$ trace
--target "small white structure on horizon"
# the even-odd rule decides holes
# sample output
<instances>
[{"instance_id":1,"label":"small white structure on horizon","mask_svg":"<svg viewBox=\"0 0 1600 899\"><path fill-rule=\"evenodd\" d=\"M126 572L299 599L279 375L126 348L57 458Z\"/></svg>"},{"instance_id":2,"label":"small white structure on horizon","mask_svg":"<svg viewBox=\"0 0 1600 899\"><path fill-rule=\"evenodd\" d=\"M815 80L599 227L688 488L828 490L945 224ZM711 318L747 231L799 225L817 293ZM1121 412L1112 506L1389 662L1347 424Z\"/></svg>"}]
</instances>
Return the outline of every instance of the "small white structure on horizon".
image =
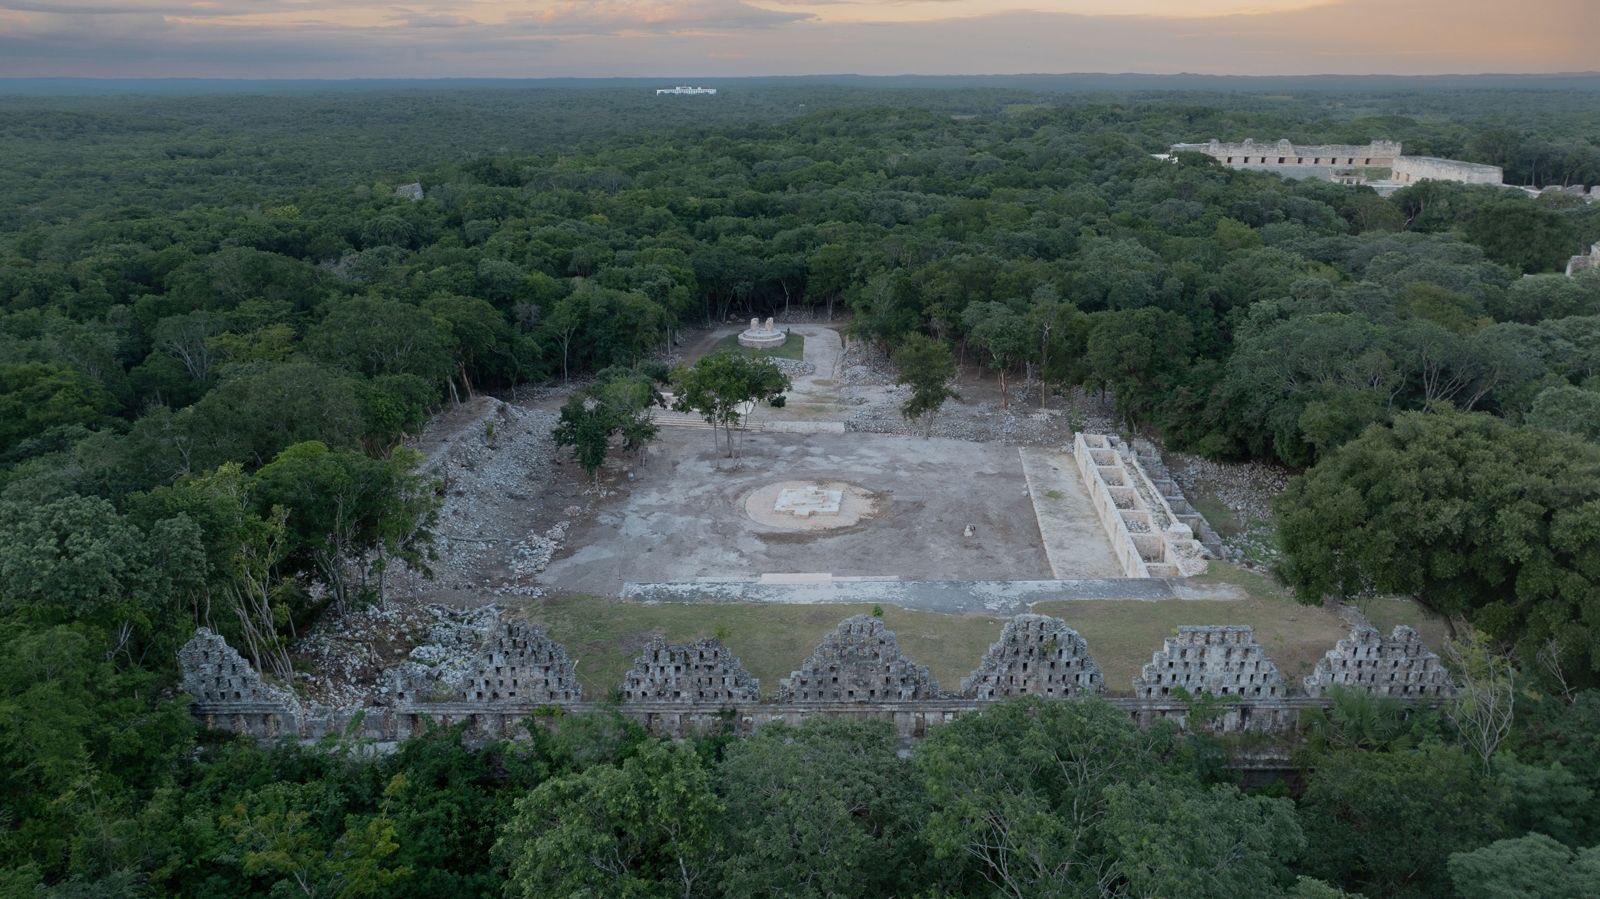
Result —
<instances>
[{"instance_id":1,"label":"small white structure on horizon","mask_svg":"<svg viewBox=\"0 0 1600 899\"><path fill-rule=\"evenodd\" d=\"M669 95L714 95L718 92L716 88L712 88L692 86L680 86L664 89L656 89L656 96Z\"/></svg>"}]
</instances>

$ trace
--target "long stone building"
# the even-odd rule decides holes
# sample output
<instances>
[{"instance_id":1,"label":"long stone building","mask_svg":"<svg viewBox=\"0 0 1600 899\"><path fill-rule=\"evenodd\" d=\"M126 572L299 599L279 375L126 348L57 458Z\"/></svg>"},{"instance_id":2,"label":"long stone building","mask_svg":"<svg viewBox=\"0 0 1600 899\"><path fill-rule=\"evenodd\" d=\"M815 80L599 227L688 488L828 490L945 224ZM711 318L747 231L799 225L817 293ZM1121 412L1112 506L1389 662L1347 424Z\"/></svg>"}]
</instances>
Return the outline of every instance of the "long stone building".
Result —
<instances>
[{"instance_id":1,"label":"long stone building","mask_svg":"<svg viewBox=\"0 0 1600 899\"><path fill-rule=\"evenodd\" d=\"M1287 140L1259 143L1249 139L1234 144L1213 140L1203 143L1180 143L1170 147L1169 156L1185 152L1203 153L1230 167L1273 172L1289 178L1326 180L1350 184L1365 184L1385 194L1410 184L1428 180L1497 185L1503 184L1503 173L1500 167L1431 157L1405 156L1401 142L1375 141L1365 145L1297 145Z\"/></svg>"}]
</instances>

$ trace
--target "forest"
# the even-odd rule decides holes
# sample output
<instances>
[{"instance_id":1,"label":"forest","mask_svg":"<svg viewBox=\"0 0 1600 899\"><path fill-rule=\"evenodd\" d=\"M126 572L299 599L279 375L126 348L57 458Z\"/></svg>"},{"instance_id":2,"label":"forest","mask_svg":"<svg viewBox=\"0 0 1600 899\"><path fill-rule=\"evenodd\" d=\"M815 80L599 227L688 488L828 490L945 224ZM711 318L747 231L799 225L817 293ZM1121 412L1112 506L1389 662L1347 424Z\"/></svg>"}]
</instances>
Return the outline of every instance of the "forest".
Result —
<instances>
[{"instance_id":1,"label":"forest","mask_svg":"<svg viewBox=\"0 0 1600 899\"><path fill-rule=\"evenodd\" d=\"M1383 199L1369 189L1227 169L1204 157L1151 158L1177 141L1224 139L1405 143L1407 152L1502 165L1509 185L1600 184L1600 79L1547 84L1218 85L987 79L968 84L768 79L705 98L665 98L619 84L123 93L57 90L0 96L0 462L0 895L647 896L1583 896L1600 885L1600 271L1564 276L1566 261L1600 240L1600 208L1575 196L1423 181ZM1486 751L1460 719L1348 696L1306 726L1291 782L1248 786L1222 760L1237 747L1200 733L1138 732L1103 705L1008 703L943 728L905 759L887 729L819 723L749 739L661 743L614 716L573 720L513 743L467 746L448 728L380 755L350 745L257 746L198 731L176 686L175 649L204 624L289 678L288 642L315 619L382 600L385 571L428 568L437 491L404 443L434 414L468 395L578 379L663 358L689 328L796 311L849 320L850 336L895 352L931 342L1059 403L1076 387L1110 397L1125 429L1213 459L1270 461L1300 473L1278 504L1283 578L1304 601L1403 592L1476 635L1483 676L1515 679L1516 723Z\"/></svg>"}]
</instances>

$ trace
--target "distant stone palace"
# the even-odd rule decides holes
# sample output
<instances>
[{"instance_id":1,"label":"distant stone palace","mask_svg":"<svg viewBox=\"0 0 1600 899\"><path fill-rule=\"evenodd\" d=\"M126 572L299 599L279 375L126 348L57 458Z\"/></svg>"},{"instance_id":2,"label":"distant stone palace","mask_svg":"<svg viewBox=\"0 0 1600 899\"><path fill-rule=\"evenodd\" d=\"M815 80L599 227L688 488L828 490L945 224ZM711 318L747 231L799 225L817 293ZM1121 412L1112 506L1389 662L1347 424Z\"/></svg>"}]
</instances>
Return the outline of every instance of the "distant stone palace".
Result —
<instances>
[{"instance_id":1,"label":"distant stone palace","mask_svg":"<svg viewBox=\"0 0 1600 899\"><path fill-rule=\"evenodd\" d=\"M658 89L655 92L657 96L668 95L716 95L717 89L713 88L690 86L676 86L672 88Z\"/></svg>"},{"instance_id":2,"label":"distant stone palace","mask_svg":"<svg viewBox=\"0 0 1600 899\"><path fill-rule=\"evenodd\" d=\"M1261 144L1249 139L1239 143L1225 143L1214 139L1207 143L1177 143L1158 158L1171 158L1182 151L1203 153L1230 167L1275 172L1285 177L1323 180L1370 186L1385 195L1409 184L1426 180L1449 181L1460 183L1502 185L1503 173L1500 167L1438 158L1404 155L1401 142L1375 141L1365 145L1296 145L1287 140Z\"/></svg>"}]
</instances>

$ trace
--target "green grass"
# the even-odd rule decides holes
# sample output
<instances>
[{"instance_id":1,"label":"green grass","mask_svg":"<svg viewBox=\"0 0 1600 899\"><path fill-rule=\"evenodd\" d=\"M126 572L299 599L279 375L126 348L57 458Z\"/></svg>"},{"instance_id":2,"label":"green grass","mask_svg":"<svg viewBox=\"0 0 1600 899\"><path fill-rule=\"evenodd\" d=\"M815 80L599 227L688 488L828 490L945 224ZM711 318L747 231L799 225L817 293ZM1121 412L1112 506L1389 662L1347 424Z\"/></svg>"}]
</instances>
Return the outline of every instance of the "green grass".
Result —
<instances>
[{"instance_id":1,"label":"green grass","mask_svg":"<svg viewBox=\"0 0 1600 899\"><path fill-rule=\"evenodd\" d=\"M1226 537L1236 536L1243 529L1231 509L1211 494L1200 489L1190 490L1187 497L1194 509L1204 517L1209 525L1221 536Z\"/></svg>"},{"instance_id":2,"label":"green grass","mask_svg":"<svg viewBox=\"0 0 1600 899\"><path fill-rule=\"evenodd\" d=\"M870 614L873 605L682 604L640 604L585 594L546 597L526 606L526 618L545 625L551 638L564 646L578 664L577 673L588 699L602 699L620 683L635 657L655 632L674 642L685 642L726 632L725 642L761 684L763 696L774 696L780 679L794 672L827 633L852 614ZM971 673L983 653L999 634L1003 621L983 616L952 616L885 606L884 623L897 633L902 651L910 658L928 667L943 689L957 691L960 678Z\"/></svg>"},{"instance_id":3,"label":"green grass","mask_svg":"<svg viewBox=\"0 0 1600 899\"><path fill-rule=\"evenodd\" d=\"M575 662L587 698L604 699L618 684L652 634L660 633L670 642L686 642L724 632L726 643L761 684L763 695L771 699L778 686L840 621L854 614L871 614L872 604L842 605L683 603L643 604L590 595L558 595L537 600L524 607L525 617L546 627L551 638L565 646ZM1241 588L1247 597L1239 600L1173 600L1157 602L1110 600L1042 602L1035 607L1037 613L1058 616L1084 636L1112 694L1129 695L1132 679L1179 624L1245 624L1253 627L1266 652L1287 679L1296 683L1350 629L1333 611L1297 604L1288 592L1264 577L1225 563L1213 562L1207 574L1195 579L1196 585L1225 584ZM915 611L884 605L884 623L897 634L904 655L927 666L943 689L954 692L999 635L1004 619L980 615L962 616ZM1385 633L1401 622L1416 627L1432 650L1443 647L1444 624L1406 599L1384 598L1369 601L1365 611Z\"/></svg>"},{"instance_id":4,"label":"green grass","mask_svg":"<svg viewBox=\"0 0 1600 899\"><path fill-rule=\"evenodd\" d=\"M790 331L784 344L768 349L746 347L738 344L738 334L730 335L717 343L711 352L719 352L731 350L748 356L768 356L799 360L803 360L804 336Z\"/></svg>"},{"instance_id":5,"label":"green grass","mask_svg":"<svg viewBox=\"0 0 1600 899\"><path fill-rule=\"evenodd\" d=\"M1358 605L1374 626L1387 636L1396 625L1409 625L1419 633L1427 647L1436 652L1441 652L1449 635L1449 628L1444 619L1426 610L1409 598L1394 596L1386 596L1361 600Z\"/></svg>"}]
</instances>

